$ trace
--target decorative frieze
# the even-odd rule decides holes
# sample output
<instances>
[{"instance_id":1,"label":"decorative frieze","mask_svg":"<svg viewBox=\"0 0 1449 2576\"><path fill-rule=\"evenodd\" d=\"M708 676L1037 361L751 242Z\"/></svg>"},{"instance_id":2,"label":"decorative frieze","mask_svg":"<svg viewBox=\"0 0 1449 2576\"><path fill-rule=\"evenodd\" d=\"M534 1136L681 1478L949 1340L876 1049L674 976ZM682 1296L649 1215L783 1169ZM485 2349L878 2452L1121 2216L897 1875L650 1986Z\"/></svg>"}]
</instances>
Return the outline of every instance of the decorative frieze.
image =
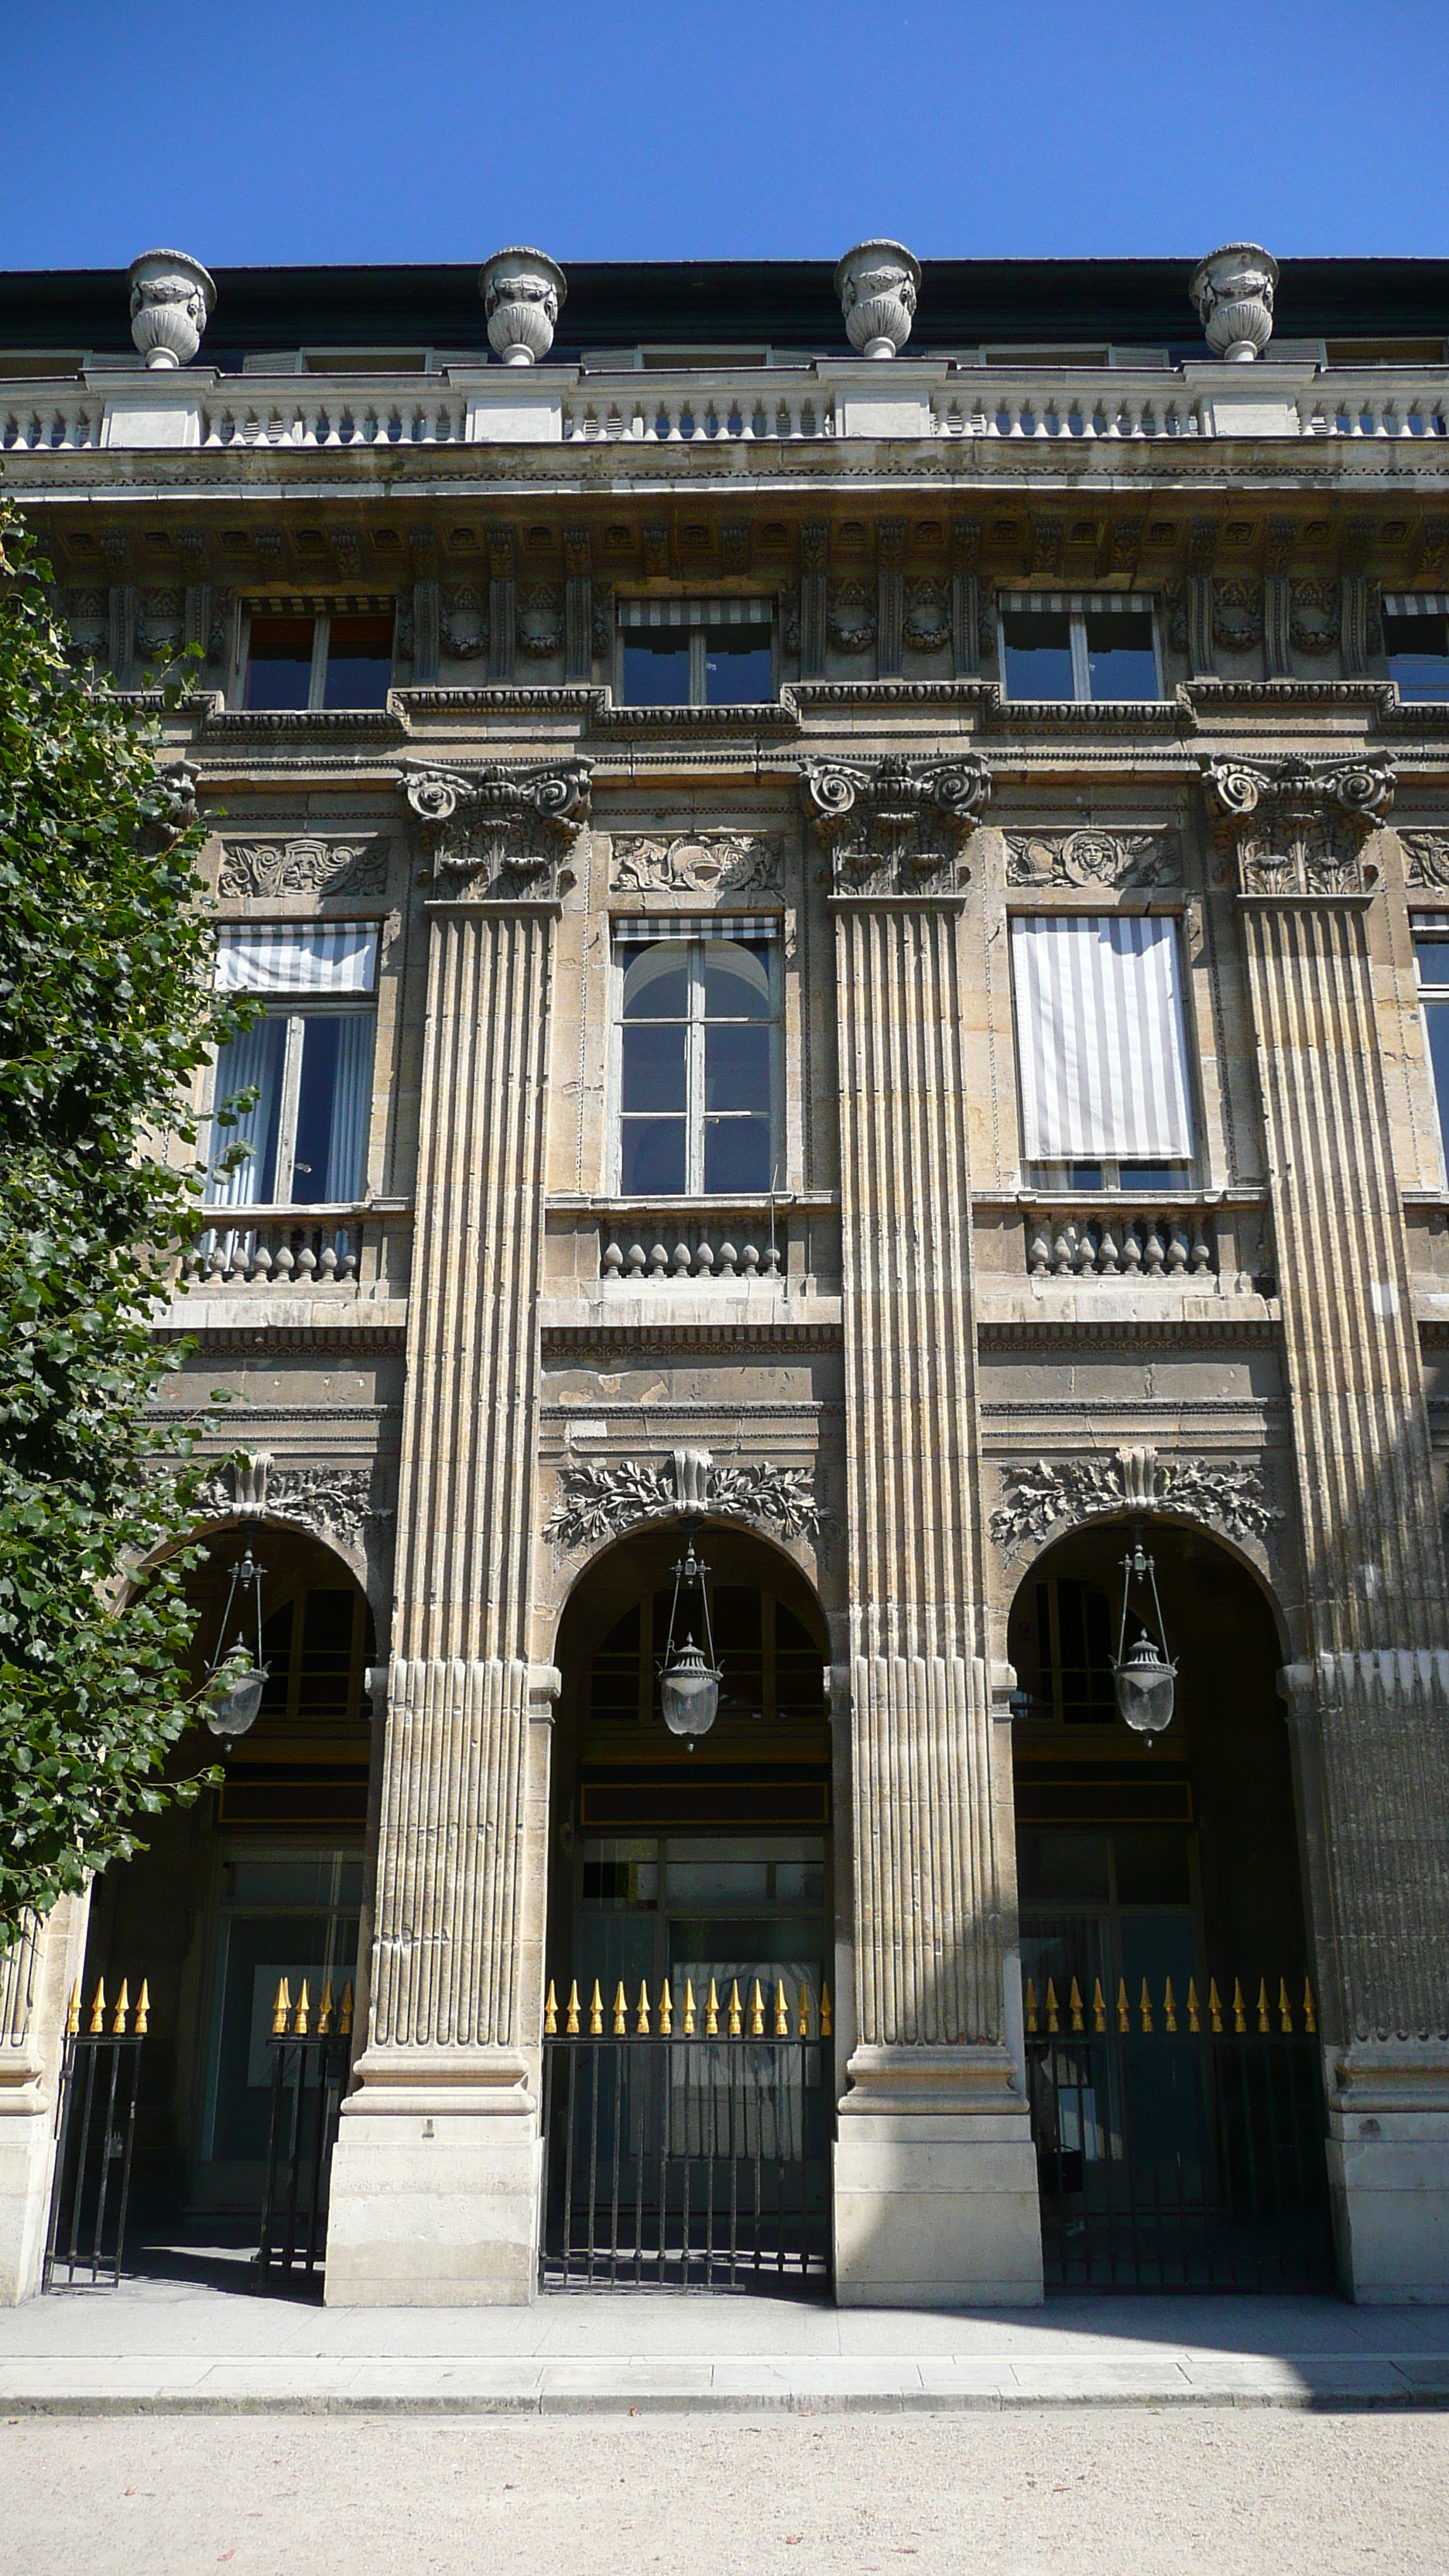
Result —
<instances>
[{"instance_id":1,"label":"decorative frieze","mask_svg":"<svg viewBox=\"0 0 1449 2576\"><path fill-rule=\"evenodd\" d=\"M1165 1456L1150 1446L1121 1447L1109 1456L1053 1462L1043 1459L1004 1466L1000 1474L1006 1497L990 1517L990 1534L1009 1564L1027 1544L1041 1542L1058 1526L1131 1510L1163 1512L1204 1521L1239 1539L1265 1540L1284 1514L1266 1498L1261 1470L1256 1465L1197 1457Z\"/></svg>"},{"instance_id":2,"label":"decorative frieze","mask_svg":"<svg viewBox=\"0 0 1449 2576\"><path fill-rule=\"evenodd\" d=\"M1007 885L1025 887L1100 887L1118 890L1180 885L1183 880L1181 841L1177 831L1149 830L1134 833L1091 826L1063 830L1005 831Z\"/></svg>"},{"instance_id":3,"label":"decorative frieze","mask_svg":"<svg viewBox=\"0 0 1449 2576\"><path fill-rule=\"evenodd\" d=\"M1264 634L1263 590L1259 583L1242 579L1214 579L1210 581L1212 641L1220 651L1243 654L1255 651L1262 645Z\"/></svg>"},{"instance_id":4,"label":"decorative frieze","mask_svg":"<svg viewBox=\"0 0 1449 2576\"><path fill-rule=\"evenodd\" d=\"M370 1525L384 1516L372 1502L372 1470L334 1465L277 1469L270 1452L240 1453L198 1489L197 1502L202 1516L233 1517L255 1514L270 1520L293 1521L343 1549L361 1550Z\"/></svg>"},{"instance_id":5,"label":"decorative frieze","mask_svg":"<svg viewBox=\"0 0 1449 2576\"><path fill-rule=\"evenodd\" d=\"M613 839L610 872L611 887L618 892L705 896L782 894L784 879L784 843L782 834L743 831L710 831L678 835L616 834Z\"/></svg>"},{"instance_id":6,"label":"decorative frieze","mask_svg":"<svg viewBox=\"0 0 1449 2576\"><path fill-rule=\"evenodd\" d=\"M837 652L848 655L864 654L875 642L878 629L877 595L866 583L850 580L830 583L827 595L827 632L830 643Z\"/></svg>"},{"instance_id":7,"label":"decorative frieze","mask_svg":"<svg viewBox=\"0 0 1449 2576\"><path fill-rule=\"evenodd\" d=\"M1397 835L1404 853L1406 883L1412 889L1449 890L1449 829L1408 828L1400 825Z\"/></svg>"},{"instance_id":8,"label":"decorative frieze","mask_svg":"<svg viewBox=\"0 0 1449 2576\"><path fill-rule=\"evenodd\" d=\"M565 863L590 813L591 764L573 757L522 768L491 763L467 775L418 766L402 781L409 805L424 825L431 844L435 877L442 885L498 899L552 899L574 880Z\"/></svg>"},{"instance_id":9,"label":"decorative frieze","mask_svg":"<svg viewBox=\"0 0 1449 2576\"><path fill-rule=\"evenodd\" d=\"M1340 584L1332 579L1293 580L1290 587L1290 640L1295 650L1308 655L1328 654L1339 642L1341 617Z\"/></svg>"},{"instance_id":10,"label":"decorative frieze","mask_svg":"<svg viewBox=\"0 0 1449 2576\"><path fill-rule=\"evenodd\" d=\"M809 1468L784 1468L762 1461L720 1465L706 1449L678 1450L657 1469L631 1460L563 1467L559 1492L544 1535L567 1550L595 1545L641 1523L693 1510L760 1523L787 1539L818 1538L821 1518Z\"/></svg>"},{"instance_id":11,"label":"decorative frieze","mask_svg":"<svg viewBox=\"0 0 1449 2576\"><path fill-rule=\"evenodd\" d=\"M930 654L948 651L952 642L952 621L947 585L934 579L907 580L904 587L903 641L906 647L915 652Z\"/></svg>"},{"instance_id":12,"label":"decorative frieze","mask_svg":"<svg viewBox=\"0 0 1449 2576\"><path fill-rule=\"evenodd\" d=\"M942 763L889 756L864 763L811 758L801 766L802 795L811 824L831 855L833 891L839 895L927 895L955 891L964 880L959 854L991 791L990 773L973 754Z\"/></svg>"},{"instance_id":13,"label":"decorative frieze","mask_svg":"<svg viewBox=\"0 0 1449 2576\"><path fill-rule=\"evenodd\" d=\"M380 894L387 885L390 844L384 835L335 839L319 835L300 835L282 839L225 840L217 893L224 899L275 898L304 893L328 896Z\"/></svg>"},{"instance_id":14,"label":"decorative frieze","mask_svg":"<svg viewBox=\"0 0 1449 2576\"><path fill-rule=\"evenodd\" d=\"M1367 897L1378 884L1378 870L1361 856L1366 839L1392 810L1395 780L1391 763L1367 759L1345 762L1284 759L1266 763L1210 758L1202 766L1215 831L1235 850L1240 892L1247 897L1291 898Z\"/></svg>"}]
</instances>

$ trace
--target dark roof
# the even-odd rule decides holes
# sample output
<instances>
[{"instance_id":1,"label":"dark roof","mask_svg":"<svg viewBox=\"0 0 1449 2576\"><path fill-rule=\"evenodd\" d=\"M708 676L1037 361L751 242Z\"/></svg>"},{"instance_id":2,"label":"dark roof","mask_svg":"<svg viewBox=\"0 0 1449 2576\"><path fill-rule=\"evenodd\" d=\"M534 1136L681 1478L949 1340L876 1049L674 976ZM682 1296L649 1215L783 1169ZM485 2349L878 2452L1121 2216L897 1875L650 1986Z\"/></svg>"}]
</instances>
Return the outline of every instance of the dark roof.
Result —
<instances>
[{"instance_id":1,"label":"dark roof","mask_svg":"<svg viewBox=\"0 0 1449 2576\"><path fill-rule=\"evenodd\" d=\"M567 265L568 291L553 354L562 361L607 348L761 346L844 355L846 347L830 262L704 262ZM912 353L995 344L1111 343L1169 347L1178 355L1205 354L1187 296L1191 259L926 261ZM429 266L241 268L215 270L219 301L205 344L205 361L225 368L264 350L374 346L485 349L476 263ZM1284 261L1275 309L1281 339L1442 338L1449 329L1449 259L1293 259ZM0 272L0 347L124 352L130 346L126 277L122 271Z\"/></svg>"}]
</instances>

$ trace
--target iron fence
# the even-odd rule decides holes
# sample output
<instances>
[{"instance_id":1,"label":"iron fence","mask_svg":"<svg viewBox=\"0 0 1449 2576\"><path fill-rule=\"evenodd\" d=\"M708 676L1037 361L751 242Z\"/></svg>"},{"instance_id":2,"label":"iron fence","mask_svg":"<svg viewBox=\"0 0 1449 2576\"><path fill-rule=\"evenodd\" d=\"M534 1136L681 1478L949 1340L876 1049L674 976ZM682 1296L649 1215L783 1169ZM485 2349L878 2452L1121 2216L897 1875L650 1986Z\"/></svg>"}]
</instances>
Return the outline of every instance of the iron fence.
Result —
<instances>
[{"instance_id":1,"label":"iron fence","mask_svg":"<svg viewBox=\"0 0 1449 2576\"><path fill-rule=\"evenodd\" d=\"M1204 2012L1192 1981L1180 2004L1168 1979L1156 2004L1145 1980L1135 2008L1120 1983L1115 2006L1108 2008L1098 1982L1088 2008L1074 1976L1064 2003L1049 1981L1043 2006L1026 1986L1026 2050L1032 2126L1038 2164L1045 2278L1050 2287L1323 2290L1334 2285L1334 2259L1325 2167L1322 2082L1311 1990L1306 1987L1297 2025L1284 1981L1273 2005L1263 1980L1256 2007L1245 2004L1240 1982L1226 2011L1213 1981Z\"/></svg>"},{"instance_id":2,"label":"iron fence","mask_svg":"<svg viewBox=\"0 0 1449 2576\"><path fill-rule=\"evenodd\" d=\"M131 2023L127 1981L123 1980L108 2022L103 1979L97 1983L87 2030L80 2031L81 1992L78 1980L70 1997L57 2101L57 2145L42 2278L43 2292L54 2290L63 2271L65 2287L114 2287L119 2283L131 2175L141 2048L148 2029L149 1991L144 1979Z\"/></svg>"},{"instance_id":3,"label":"iron fence","mask_svg":"<svg viewBox=\"0 0 1449 2576\"><path fill-rule=\"evenodd\" d=\"M265 2280L314 2279L324 2263L331 2162L351 2061L352 1987L347 1985L336 2020L331 1983L325 1985L313 2029L308 1985L304 1980L296 2007L292 2006L287 1978L278 1984L268 2044L271 2052L271 2103L266 2178L255 2264Z\"/></svg>"},{"instance_id":4,"label":"iron fence","mask_svg":"<svg viewBox=\"0 0 1449 2576\"><path fill-rule=\"evenodd\" d=\"M728 2003L720 2004L713 1981L701 2014L688 1982L678 2009L664 1981L655 2025L646 1987L641 1989L631 2034L622 1985L616 1993L608 2034L597 1983L585 2026L574 1987L561 2031L551 1984L543 2044L543 2201L540 2231L540 2285L547 2289L612 2284L686 2291L767 2286L826 2290L831 2269L828 2181L832 2057L829 1989L822 1986L818 2014L807 1986L798 1988L793 2015L781 1981L768 2007L758 1978L746 2006L734 1980Z\"/></svg>"}]
</instances>

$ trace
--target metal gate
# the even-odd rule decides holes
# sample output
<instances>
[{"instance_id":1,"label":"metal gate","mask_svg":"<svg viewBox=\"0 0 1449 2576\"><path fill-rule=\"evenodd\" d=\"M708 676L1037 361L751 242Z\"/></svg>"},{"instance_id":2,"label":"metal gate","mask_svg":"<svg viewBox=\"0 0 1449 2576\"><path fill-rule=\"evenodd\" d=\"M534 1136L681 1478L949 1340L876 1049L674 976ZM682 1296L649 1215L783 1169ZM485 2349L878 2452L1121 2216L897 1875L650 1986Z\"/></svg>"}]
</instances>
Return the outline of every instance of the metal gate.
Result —
<instances>
[{"instance_id":1,"label":"metal gate","mask_svg":"<svg viewBox=\"0 0 1449 2576\"><path fill-rule=\"evenodd\" d=\"M543 2200L540 2233L540 2287L628 2285L690 2290L781 2286L825 2292L830 2280L829 2160L832 2048L829 1992L822 1986L818 2009L804 1984L792 2003L778 1980L770 2002L757 1977L744 2004L736 1980L723 2004L712 1981L701 2008L688 1982L677 2004L666 1979L655 2011L643 1986L631 2016L620 1984L606 2030L598 1983L585 2013L572 1987L560 2030L554 1987L550 1983L543 2041Z\"/></svg>"},{"instance_id":2,"label":"metal gate","mask_svg":"<svg viewBox=\"0 0 1449 2576\"><path fill-rule=\"evenodd\" d=\"M43 2291L53 2290L62 2271L65 2286L115 2287L119 2281L130 2183L141 2047L148 2028L149 1991L144 1979L129 2028L129 1984L123 1980L108 2025L104 1980L97 1984L86 2031L80 2031L81 1991L78 1980L70 1996L57 2101L57 2146L42 2279Z\"/></svg>"},{"instance_id":3,"label":"metal gate","mask_svg":"<svg viewBox=\"0 0 1449 2576\"><path fill-rule=\"evenodd\" d=\"M331 2162L351 2061L353 1996L348 1984L335 2023L331 1982L324 1987L313 2029L308 1985L304 1980L294 2009L285 1977L277 1987L270 2036L272 2087L266 2182L255 2263L264 2277L313 2279L324 2259Z\"/></svg>"},{"instance_id":4,"label":"metal gate","mask_svg":"<svg viewBox=\"0 0 1449 2576\"><path fill-rule=\"evenodd\" d=\"M1109 2007L1097 1979L1087 2004L1074 1974L1062 1996L1049 1979L1040 1998L1028 1979L1025 1990L1026 2052L1032 2127L1038 2163L1045 2273L1048 2287L1328 2290L1335 2279L1326 2179L1322 2085L1312 1988L1295 2007L1284 1981L1259 1980L1255 2003L1235 1980L1226 2008L1213 1980L1203 2007L1194 1980L1179 1997L1169 1977L1130 2004L1124 1980Z\"/></svg>"}]
</instances>

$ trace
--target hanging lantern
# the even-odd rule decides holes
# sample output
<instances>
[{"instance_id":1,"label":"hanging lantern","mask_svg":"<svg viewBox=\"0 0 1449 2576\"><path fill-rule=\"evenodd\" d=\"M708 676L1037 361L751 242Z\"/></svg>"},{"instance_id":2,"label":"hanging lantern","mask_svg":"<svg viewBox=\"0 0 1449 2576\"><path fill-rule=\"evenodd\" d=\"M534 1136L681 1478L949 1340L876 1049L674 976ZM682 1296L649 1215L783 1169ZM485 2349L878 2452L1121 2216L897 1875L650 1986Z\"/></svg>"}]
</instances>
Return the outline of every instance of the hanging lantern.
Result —
<instances>
[{"instance_id":1,"label":"hanging lantern","mask_svg":"<svg viewBox=\"0 0 1449 2576\"><path fill-rule=\"evenodd\" d=\"M249 1543L242 1559L233 1566L227 1604L219 1628L216 1652L208 1669L208 1680L226 1683L223 1695L206 1708L206 1721L212 1732L227 1741L248 1731L257 1718L269 1670L262 1658L262 1577L265 1570L254 1561ZM239 1591L243 1607L251 1594L255 1609L256 1650L254 1657L242 1637L240 1623L233 1647L224 1653L223 1644Z\"/></svg>"},{"instance_id":2,"label":"hanging lantern","mask_svg":"<svg viewBox=\"0 0 1449 2576\"><path fill-rule=\"evenodd\" d=\"M1140 1529L1133 1529L1133 1545L1122 1562L1124 1578L1118 1657L1111 1664L1119 1713L1130 1728L1151 1740L1170 1724L1174 1711L1177 1664L1166 1652L1164 1627L1152 1556L1143 1549ZM1157 1634L1165 1640L1160 1647L1144 1629L1128 1652L1126 1648L1126 1629L1132 1583L1150 1582Z\"/></svg>"},{"instance_id":3,"label":"hanging lantern","mask_svg":"<svg viewBox=\"0 0 1449 2576\"><path fill-rule=\"evenodd\" d=\"M711 1569L695 1555L693 1528L686 1531L686 1554L674 1567L675 1586L665 1658L659 1669L663 1715L670 1732L690 1745L713 1726L718 1709L721 1673L716 1664L705 1578ZM689 1630L682 1644L676 1643L681 1593L698 1589L705 1650L700 1649Z\"/></svg>"}]
</instances>

